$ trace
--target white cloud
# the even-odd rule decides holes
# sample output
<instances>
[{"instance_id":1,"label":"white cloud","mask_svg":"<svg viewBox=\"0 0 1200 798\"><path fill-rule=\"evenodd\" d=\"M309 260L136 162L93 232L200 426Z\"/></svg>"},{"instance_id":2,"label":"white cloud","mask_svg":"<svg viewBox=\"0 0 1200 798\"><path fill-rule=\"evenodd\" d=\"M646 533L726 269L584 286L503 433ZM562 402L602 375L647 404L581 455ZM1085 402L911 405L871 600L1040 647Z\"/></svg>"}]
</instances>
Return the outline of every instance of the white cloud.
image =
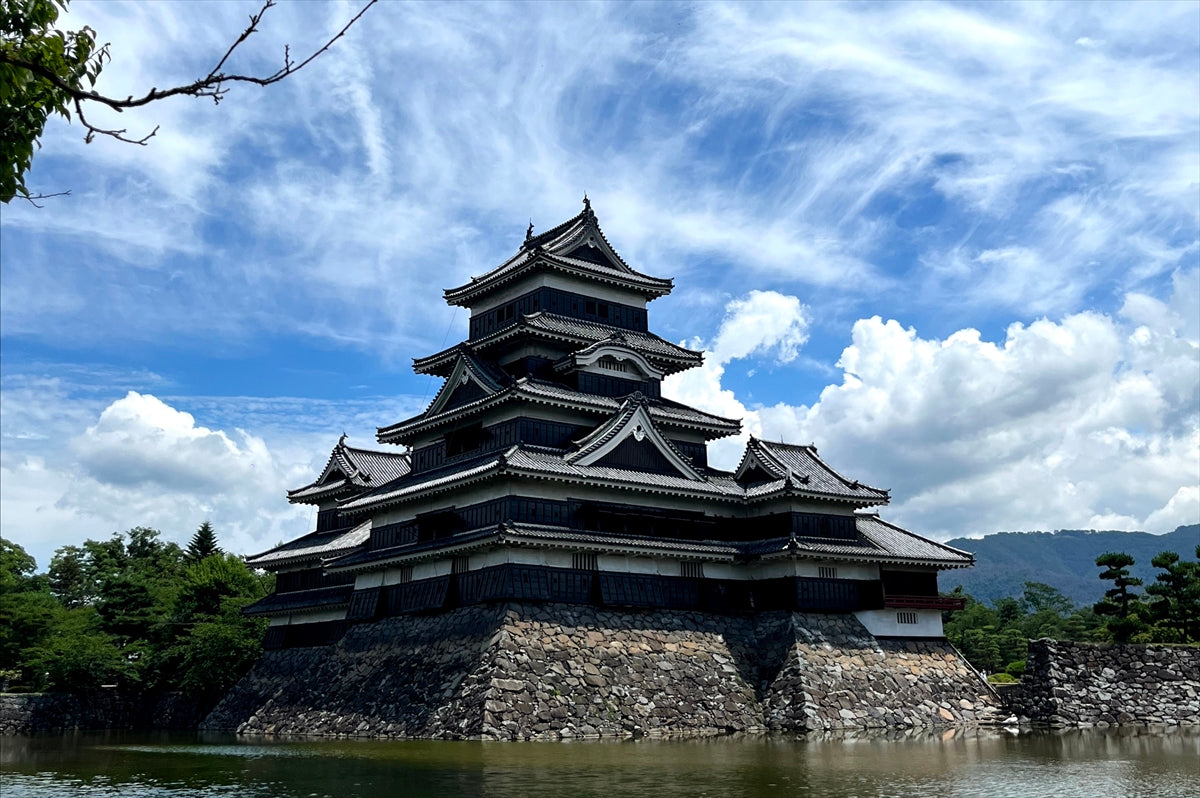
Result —
<instances>
[{"instance_id":1,"label":"white cloud","mask_svg":"<svg viewBox=\"0 0 1200 798\"><path fill-rule=\"evenodd\" d=\"M54 549L89 538L101 539L138 525L162 529L166 538L184 544L201 521L211 520L225 549L244 554L258 551L311 530L313 508L290 506L284 492L310 481L322 466L340 430L347 429L358 445L368 445L380 413L404 417L419 401L419 397L401 397L402 401L380 399L362 403L325 403L302 399L202 398L185 400L212 416L254 423L257 435L237 428L228 431L199 425L193 416L150 394L133 391L111 402L79 395L80 386L61 381L8 376L3 394L4 443L0 474L0 519L5 535L26 548L44 569Z\"/></svg>"},{"instance_id":2,"label":"white cloud","mask_svg":"<svg viewBox=\"0 0 1200 798\"><path fill-rule=\"evenodd\" d=\"M9 208L4 296L7 325L46 337L150 338L199 331L233 342L267 329L391 352L427 344L444 313L436 289L486 269L512 250L530 213L541 226L559 220L587 189L624 250L651 270L734 294L745 290L744 280L789 293L814 285L861 304L880 297L936 307L969 293L976 307L1006 306L1024 318L1077 311L1085 297L1149 290L1145 283L1195 259L1200 92L1194 78L1196 14L1192 6L1117 7L1100 14L1067 5L817 4L754 6L715 3L693 7L551 6L380 4L325 56L275 88L235 87L219 108L183 98L122 115L121 125L163 128L147 149L100 141L84 149L78 130L54 121L35 163L35 177L74 182L75 197L42 210ZM204 3L145 5L77 2L70 13L115 44L100 87L121 95L202 74L258 4ZM273 9L234 66L251 70L274 69L285 42L305 52L352 14L355 6L299 4ZM64 238L80 248L54 275L58 291L46 292L34 241ZM909 207L947 203L956 217L947 231L936 215L916 230L900 219ZM956 261L986 276L981 284L935 267ZM903 264L891 263L897 242L914 248Z\"/></svg>"},{"instance_id":3,"label":"white cloud","mask_svg":"<svg viewBox=\"0 0 1200 798\"><path fill-rule=\"evenodd\" d=\"M1156 319L1156 326L1126 325L1101 314L1081 313L1009 327L1002 343L986 342L976 330L961 330L940 340L920 338L915 330L877 317L858 321L837 365L844 371L841 383L827 386L811 406L781 404L747 408L721 384L724 361L719 358L692 377L680 374L669 383L670 396L725 415L744 416L747 429L762 436L817 444L834 468L894 491L889 516L919 531L941 536L1025 529L1114 527L1164 532L1179 524L1198 522L1197 488L1200 476L1200 346L1182 335L1185 322L1161 311L1167 304L1132 295L1126 303L1126 316ZM741 330L742 306L732 302L722 333ZM737 458L735 448L714 446L714 460L727 467ZM752 352L769 337L751 334L740 349L715 348L725 352ZM1186 293L1191 280L1183 278L1176 282Z\"/></svg>"},{"instance_id":4,"label":"white cloud","mask_svg":"<svg viewBox=\"0 0 1200 798\"><path fill-rule=\"evenodd\" d=\"M686 343L691 347L706 350L702 366L668 377L663 384L663 394L722 416L738 419L748 415L744 404L721 382L729 362L755 356L772 357L776 363L785 364L794 361L807 339L807 311L798 298L769 291L751 291L743 297L730 300L725 307L725 315L713 340L707 344L698 338ZM736 457L747 433L735 438L718 441L710 445L710 461L717 463ZM758 431L753 418L747 418L748 433Z\"/></svg>"},{"instance_id":5,"label":"white cloud","mask_svg":"<svg viewBox=\"0 0 1200 798\"><path fill-rule=\"evenodd\" d=\"M277 483L279 468L261 439L238 429L233 436L197 425L190 414L176 410L155 397L131 391L125 397L112 403L101 414L98 422L73 441L73 447L85 474L101 483L120 488L158 488L174 493L205 498L246 488L259 489L263 482Z\"/></svg>"}]
</instances>

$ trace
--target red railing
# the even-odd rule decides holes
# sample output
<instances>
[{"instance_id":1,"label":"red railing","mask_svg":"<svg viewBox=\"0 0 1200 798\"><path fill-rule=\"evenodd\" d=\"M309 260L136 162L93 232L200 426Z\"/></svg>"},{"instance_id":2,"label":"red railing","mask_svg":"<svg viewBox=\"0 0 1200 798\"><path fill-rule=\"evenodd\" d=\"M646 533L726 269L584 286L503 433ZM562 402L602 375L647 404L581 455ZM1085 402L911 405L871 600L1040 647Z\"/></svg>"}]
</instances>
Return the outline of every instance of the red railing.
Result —
<instances>
[{"instance_id":1,"label":"red railing","mask_svg":"<svg viewBox=\"0 0 1200 798\"><path fill-rule=\"evenodd\" d=\"M965 606L965 598L953 597L925 596L889 595L884 598L884 608L902 608L948 610L962 610Z\"/></svg>"}]
</instances>

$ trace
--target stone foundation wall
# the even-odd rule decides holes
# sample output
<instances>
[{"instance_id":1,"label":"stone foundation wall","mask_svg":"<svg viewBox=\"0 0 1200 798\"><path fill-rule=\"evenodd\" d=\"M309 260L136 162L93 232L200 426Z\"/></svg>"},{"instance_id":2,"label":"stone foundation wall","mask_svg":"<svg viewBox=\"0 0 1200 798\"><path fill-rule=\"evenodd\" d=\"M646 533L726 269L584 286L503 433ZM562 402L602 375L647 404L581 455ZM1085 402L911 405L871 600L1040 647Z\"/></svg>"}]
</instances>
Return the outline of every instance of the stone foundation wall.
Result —
<instances>
[{"instance_id":1,"label":"stone foundation wall","mask_svg":"<svg viewBox=\"0 0 1200 798\"><path fill-rule=\"evenodd\" d=\"M997 701L988 685L946 642L878 640L851 616L810 614L791 615L787 633L793 639L781 672L765 694L764 713L770 729L816 731L883 728L903 728L990 723L996 720Z\"/></svg>"},{"instance_id":2,"label":"stone foundation wall","mask_svg":"<svg viewBox=\"0 0 1200 798\"><path fill-rule=\"evenodd\" d=\"M1019 688L1006 695L1006 702L1013 712L1032 721L1057 726L1101 726L1137 724L1190 725L1200 724L1200 647L1123 644L1095 644L1064 642L1045 639L1029 642L1025 675Z\"/></svg>"},{"instance_id":3,"label":"stone foundation wall","mask_svg":"<svg viewBox=\"0 0 1200 798\"><path fill-rule=\"evenodd\" d=\"M469 607L434 616L404 616L356 626L335 646L269 652L214 710L201 727L246 733L507 739L555 739L564 737L694 735L773 729L783 731L960 725L986 721L996 712L988 689L945 643L877 641L851 616L766 613L748 618L679 611L610 611L588 606L510 604L497 607Z\"/></svg>"},{"instance_id":4,"label":"stone foundation wall","mask_svg":"<svg viewBox=\"0 0 1200 798\"><path fill-rule=\"evenodd\" d=\"M147 696L131 696L108 690L102 692L79 695L58 693L0 694L0 735L28 734L100 730L194 729L209 708L175 693Z\"/></svg>"}]
</instances>

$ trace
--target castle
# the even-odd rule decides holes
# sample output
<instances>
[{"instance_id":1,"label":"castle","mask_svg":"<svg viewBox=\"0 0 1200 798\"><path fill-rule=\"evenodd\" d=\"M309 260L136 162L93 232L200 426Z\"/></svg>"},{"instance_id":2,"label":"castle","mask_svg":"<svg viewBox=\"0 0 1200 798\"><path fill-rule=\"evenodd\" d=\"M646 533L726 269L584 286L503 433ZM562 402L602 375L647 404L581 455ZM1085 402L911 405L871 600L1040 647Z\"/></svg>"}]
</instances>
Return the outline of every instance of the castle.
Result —
<instances>
[{"instance_id":1,"label":"castle","mask_svg":"<svg viewBox=\"0 0 1200 798\"><path fill-rule=\"evenodd\" d=\"M647 305L672 290L673 282L636 271L610 246L586 197L581 213L540 235L530 228L516 253L494 269L444 293L448 303L470 309L468 340L414 361L415 372L444 378L442 387L422 414L378 428L377 439L392 451L357 448L340 439L315 481L288 493L289 501L317 507L316 530L247 560L276 574L276 591L246 611L269 618L267 653L307 649L350 650L352 636L386 645L381 629L430 644L453 618L488 616L500 626L534 618L555 624L564 617L621 625L633 619L725 618L754 624L768 618L805 618L807 626L830 624L874 646L944 645L940 614L962 603L938 595L937 572L972 565L972 556L885 522L874 509L889 503L888 492L843 475L821 459L815 447L750 439L735 471L709 467L707 443L740 432L740 423L679 403L661 394L664 377L702 364L702 355L649 332ZM471 734L500 727L472 718ZM762 629L743 640L747 651L761 643ZM403 720L401 734L432 735ZM761 669L738 677L764 682Z\"/></svg>"}]
</instances>

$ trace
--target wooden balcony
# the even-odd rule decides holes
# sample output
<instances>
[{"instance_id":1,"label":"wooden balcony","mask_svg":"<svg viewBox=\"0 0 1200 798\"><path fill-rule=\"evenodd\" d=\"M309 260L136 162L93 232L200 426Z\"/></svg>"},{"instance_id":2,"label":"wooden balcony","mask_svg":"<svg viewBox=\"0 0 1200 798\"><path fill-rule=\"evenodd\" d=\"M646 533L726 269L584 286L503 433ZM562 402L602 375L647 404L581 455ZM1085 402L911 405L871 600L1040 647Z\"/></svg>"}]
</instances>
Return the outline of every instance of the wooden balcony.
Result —
<instances>
[{"instance_id":1,"label":"wooden balcony","mask_svg":"<svg viewBox=\"0 0 1200 798\"><path fill-rule=\"evenodd\" d=\"M887 595L884 599L884 608L913 609L932 609L948 611L962 610L965 606L965 598L955 597L901 595Z\"/></svg>"}]
</instances>

